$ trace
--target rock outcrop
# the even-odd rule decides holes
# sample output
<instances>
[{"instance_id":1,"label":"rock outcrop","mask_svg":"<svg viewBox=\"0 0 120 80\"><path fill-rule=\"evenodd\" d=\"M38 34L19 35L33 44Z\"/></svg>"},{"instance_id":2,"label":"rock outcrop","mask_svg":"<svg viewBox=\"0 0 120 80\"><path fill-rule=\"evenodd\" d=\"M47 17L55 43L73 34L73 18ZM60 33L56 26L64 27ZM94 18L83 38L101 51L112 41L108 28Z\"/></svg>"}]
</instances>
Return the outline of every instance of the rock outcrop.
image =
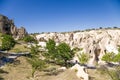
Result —
<instances>
[{"instance_id":1,"label":"rock outcrop","mask_svg":"<svg viewBox=\"0 0 120 80\"><path fill-rule=\"evenodd\" d=\"M13 36L15 38L19 38L17 39L22 38L26 35L27 35L27 32L24 27L22 27L18 29L15 25L13 20L9 19L7 19L9 18L3 15L0 15L0 32L4 34L9 34Z\"/></svg>"},{"instance_id":2,"label":"rock outcrop","mask_svg":"<svg viewBox=\"0 0 120 80\"><path fill-rule=\"evenodd\" d=\"M65 42L71 46L71 48L76 48L74 47L83 48L83 52L86 53L90 54L90 58L91 58L89 62L88 63L92 65L96 63L94 62L96 62L100 63L101 61L102 56L107 52L113 52L117 54L118 52L118 48L120 45L120 30L118 29L98 29L100 30L95 30L80 32L74 32L58 33L43 33L42 35L42 33L36 36L36 37L38 41L42 39L43 40L45 40L41 42L46 42L47 41L50 39L54 39L58 45L61 42ZM44 47L45 45L45 43L44 43Z\"/></svg>"},{"instance_id":3,"label":"rock outcrop","mask_svg":"<svg viewBox=\"0 0 120 80\"><path fill-rule=\"evenodd\" d=\"M76 70L76 75L78 78L82 78L82 80L89 80L89 75L88 75L85 70L85 67L84 66L80 66L79 64L75 64L74 66L72 66L71 70ZM81 80L81 79L80 80Z\"/></svg>"}]
</instances>

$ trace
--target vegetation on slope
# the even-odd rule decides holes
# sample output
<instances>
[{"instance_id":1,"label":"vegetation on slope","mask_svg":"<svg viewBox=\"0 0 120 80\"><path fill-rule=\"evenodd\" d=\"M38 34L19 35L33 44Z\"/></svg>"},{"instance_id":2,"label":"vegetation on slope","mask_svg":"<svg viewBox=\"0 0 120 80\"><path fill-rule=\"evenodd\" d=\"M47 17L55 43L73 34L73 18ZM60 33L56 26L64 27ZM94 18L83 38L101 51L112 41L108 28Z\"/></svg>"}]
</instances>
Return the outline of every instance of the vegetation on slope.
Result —
<instances>
[{"instance_id":1,"label":"vegetation on slope","mask_svg":"<svg viewBox=\"0 0 120 80\"><path fill-rule=\"evenodd\" d=\"M14 38L10 35L3 35L2 38L3 36L2 41L1 49L4 50L9 50L13 48L16 42L15 42Z\"/></svg>"},{"instance_id":2,"label":"vegetation on slope","mask_svg":"<svg viewBox=\"0 0 120 80\"><path fill-rule=\"evenodd\" d=\"M68 66L67 61L71 60L74 56L74 53L71 49L69 45L65 43L60 43L57 47L55 41L50 39L49 40L47 43L46 47L48 51L46 54L46 56L52 60L57 64L60 64L62 66L66 66L67 67Z\"/></svg>"},{"instance_id":3,"label":"vegetation on slope","mask_svg":"<svg viewBox=\"0 0 120 80\"><path fill-rule=\"evenodd\" d=\"M34 77L34 74L36 70L41 70L45 68L45 61L42 60L38 57L40 57L38 53L39 53L39 46L35 45L37 46L31 46L30 53L30 57L28 58L28 62L31 64L32 68L32 77Z\"/></svg>"},{"instance_id":4,"label":"vegetation on slope","mask_svg":"<svg viewBox=\"0 0 120 80\"><path fill-rule=\"evenodd\" d=\"M41 47L35 46L31 46L30 51L31 54L30 55L28 59L27 59L32 68L31 67L32 71L32 75L34 78L35 72L38 72L40 70L41 73L41 70L46 70L43 68L46 68L46 64L48 64L53 61L54 62L53 65L59 64L61 66L68 66L68 63L67 62L73 58L74 54L74 50L71 50L69 45L65 43L60 43L57 47L55 41L50 39L47 43L46 49L47 50L42 53L41 52L39 49ZM107 62L119 62L120 60L120 54L116 55L115 55L112 53L107 53L109 54L105 53L107 54L103 56L103 60ZM112 77L110 77L114 80L119 80L119 74L117 73L120 73L119 67L116 68L116 66L114 72L112 69L112 71L108 69L106 69L106 73L111 76L112 74ZM88 55L84 55L86 54L84 53L80 55L79 58L81 63L84 64L88 61ZM18 53L19 51L19 49L21 49L21 52L23 47L24 50L24 46L21 46L21 48L17 48L14 49L18 49ZM32 42L32 40L29 41L29 37L28 37L26 42ZM41 54L45 59L46 60L42 60L41 58ZM46 61L49 61L48 63ZM43 54L44 52L44 56ZM117 78L116 76L117 74Z\"/></svg>"},{"instance_id":5,"label":"vegetation on slope","mask_svg":"<svg viewBox=\"0 0 120 80\"><path fill-rule=\"evenodd\" d=\"M80 53L82 54L78 55L78 58L81 64L86 64L87 63L89 59L89 55L86 53Z\"/></svg>"},{"instance_id":6,"label":"vegetation on slope","mask_svg":"<svg viewBox=\"0 0 120 80\"><path fill-rule=\"evenodd\" d=\"M37 43L38 42L34 39L35 38L29 35L28 35L24 37L23 40L24 41L28 43L28 42L31 43L35 43L33 42Z\"/></svg>"},{"instance_id":7,"label":"vegetation on slope","mask_svg":"<svg viewBox=\"0 0 120 80\"><path fill-rule=\"evenodd\" d=\"M112 80L120 80L120 64L113 66L113 69L110 69L107 67L106 66L102 67L102 71L103 71L109 75ZM111 63L113 62L117 63L115 62L120 63L120 52L117 54L116 54L112 52L110 53L106 53L102 58L102 60L107 62L109 67L109 65L115 65L113 64ZM119 50L118 49L118 51L119 51Z\"/></svg>"}]
</instances>

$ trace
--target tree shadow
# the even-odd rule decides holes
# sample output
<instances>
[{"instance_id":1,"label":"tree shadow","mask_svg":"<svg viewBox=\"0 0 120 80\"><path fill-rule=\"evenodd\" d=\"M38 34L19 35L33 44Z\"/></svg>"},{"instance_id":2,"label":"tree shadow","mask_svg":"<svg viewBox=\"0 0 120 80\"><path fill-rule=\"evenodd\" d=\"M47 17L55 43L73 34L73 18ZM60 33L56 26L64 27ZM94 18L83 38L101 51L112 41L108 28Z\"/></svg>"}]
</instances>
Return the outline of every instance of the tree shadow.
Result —
<instances>
[{"instance_id":1,"label":"tree shadow","mask_svg":"<svg viewBox=\"0 0 120 80\"><path fill-rule=\"evenodd\" d=\"M6 80L4 78L0 77L0 80Z\"/></svg>"},{"instance_id":2,"label":"tree shadow","mask_svg":"<svg viewBox=\"0 0 120 80\"><path fill-rule=\"evenodd\" d=\"M64 71L62 70L57 70L56 68L52 68L44 71L46 72L45 75L51 76L55 76Z\"/></svg>"},{"instance_id":3,"label":"tree shadow","mask_svg":"<svg viewBox=\"0 0 120 80\"><path fill-rule=\"evenodd\" d=\"M8 72L1 69L0 70L0 74L4 74L2 73L8 74ZM1 80L1 79L0 78L0 80Z\"/></svg>"},{"instance_id":4,"label":"tree shadow","mask_svg":"<svg viewBox=\"0 0 120 80\"><path fill-rule=\"evenodd\" d=\"M0 74L8 74L8 72L1 69L0 70ZM0 76L0 80L5 80L1 75Z\"/></svg>"},{"instance_id":5,"label":"tree shadow","mask_svg":"<svg viewBox=\"0 0 120 80\"><path fill-rule=\"evenodd\" d=\"M119 64L109 63L107 63L106 66L111 67L113 67L120 66Z\"/></svg>"},{"instance_id":6,"label":"tree shadow","mask_svg":"<svg viewBox=\"0 0 120 80\"><path fill-rule=\"evenodd\" d=\"M89 76L89 80L96 80L95 77Z\"/></svg>"}]
</instances>

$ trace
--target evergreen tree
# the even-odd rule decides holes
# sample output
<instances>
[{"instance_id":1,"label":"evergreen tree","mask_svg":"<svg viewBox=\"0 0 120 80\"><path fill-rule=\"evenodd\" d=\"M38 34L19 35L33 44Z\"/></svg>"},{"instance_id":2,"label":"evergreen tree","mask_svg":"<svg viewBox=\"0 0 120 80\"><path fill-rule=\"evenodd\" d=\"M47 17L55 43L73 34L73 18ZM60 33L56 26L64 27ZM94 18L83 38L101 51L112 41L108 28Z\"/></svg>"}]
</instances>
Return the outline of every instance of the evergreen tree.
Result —
<instances>
[{"instance_id":1,"label":"evergreen tree","mask_svg":"<svg viewBox=\"0 0 120 80\"><path fill-rule=\"evenodd\" d=\"M68 66L67 63L67 61L71 60L73 58L74 54L69 45L65 43L60 43L57 47L56 61L60 64L64 66Z\"/></svg>"},{"instance_id":2,"label":"evergreen tree","mask_svg":"<svg viewBox=\"0 0 120 80\"><path fill-rule=\"evenodd\" d=\"M32 77L34 77L34 74L36 70L42 70L46 67L45 62L45 61L40 59L39 50L39 46L35 45L37 46L31 46L31 47L30 51L31 49L30 53L31 51L30 56L28 59L28 62L31 64L32 68Z\"/></svg>"},{"instance_id":3,"label":"evergreen tree","mask_svg":"<svg viewBox=\"0 0 120 80\"><path fill-rule=\"evenodd\" d=\"M46 44L46 48L48 52L46 54L47 59L51 59L54 60L56 55L56 44L54 40L51 39L50 38Z\"/></svg>"}]
</instances>

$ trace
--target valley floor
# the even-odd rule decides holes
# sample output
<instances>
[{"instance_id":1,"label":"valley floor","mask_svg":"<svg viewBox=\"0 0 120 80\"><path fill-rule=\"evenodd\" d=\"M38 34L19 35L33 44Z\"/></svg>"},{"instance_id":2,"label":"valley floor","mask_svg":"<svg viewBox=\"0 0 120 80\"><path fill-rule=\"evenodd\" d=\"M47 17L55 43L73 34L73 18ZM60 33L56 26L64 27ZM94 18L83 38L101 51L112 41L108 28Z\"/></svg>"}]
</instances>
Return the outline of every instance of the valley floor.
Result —
<instances>
[{"instance_id":1,"label":"valley floor","mask_svg":"<svg viewBox=\"0 0 120 80\"><path fill-rule=\"evenodd\" d=\"M16 64L14 63L10 64L6 64L2 69L5 71L2 73L0 73L0 77L2 77L0 80L81 80L77 78L76 75L75 71L74 70L72 71L69 69L66 70L62 72L60 72L57 74L52 74L49 72L50 73L42 71L41 72L39 71L35 73L35 78L33 78L35 79L31 78L31 74L32 70L31 67L26 60L26 58L24 57L20 57L16 60L20 60L20 64ZM88 73L90 76L90 80L109 80L111 79L107 76L109 75L103 74L103 75L98 71L95 69L88 69Z\"/></svg>"}]
</instances>

